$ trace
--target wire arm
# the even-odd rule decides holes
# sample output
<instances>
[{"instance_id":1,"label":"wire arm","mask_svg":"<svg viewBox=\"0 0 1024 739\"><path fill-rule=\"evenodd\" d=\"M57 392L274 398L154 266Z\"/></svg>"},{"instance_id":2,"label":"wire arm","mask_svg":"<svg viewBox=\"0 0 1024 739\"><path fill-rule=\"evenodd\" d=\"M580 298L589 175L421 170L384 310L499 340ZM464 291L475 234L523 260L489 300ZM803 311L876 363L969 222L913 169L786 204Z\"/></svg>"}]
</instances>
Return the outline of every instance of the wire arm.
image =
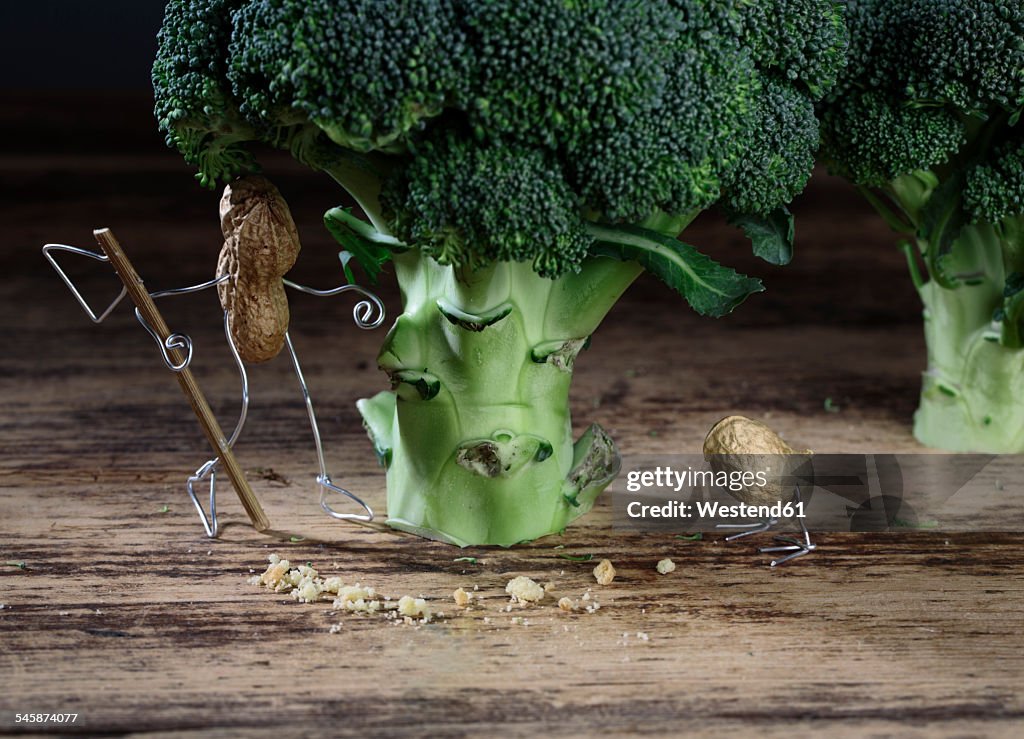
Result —
<instances>
[{"instance_id":1,"label":"wire arm","mask_svg":"<svg viewBox=\"0 0 1024 739\"><path fill-rule=\"evenodd\" d=\"M353 308L353 319L358 327L365 330L377 328L383 324L386 314L383 303L377 295L359 285L353 284L347 284L324 290L312 288L284 278L283 282L286 286L301 292L319 297L329 297L351 291L362 295L365 299L358 302Z\"/></svg>"}]
</instances>

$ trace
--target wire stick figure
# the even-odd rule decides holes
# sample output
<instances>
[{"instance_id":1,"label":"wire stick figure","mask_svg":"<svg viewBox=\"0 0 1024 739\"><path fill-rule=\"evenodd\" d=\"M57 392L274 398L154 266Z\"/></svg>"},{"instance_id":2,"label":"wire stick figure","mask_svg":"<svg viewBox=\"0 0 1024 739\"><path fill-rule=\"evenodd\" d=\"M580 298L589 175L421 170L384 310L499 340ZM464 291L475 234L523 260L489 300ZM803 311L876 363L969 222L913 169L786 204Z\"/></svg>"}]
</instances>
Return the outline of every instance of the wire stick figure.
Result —
<instances>
[{"instance_id":1,"label":"wire stick figure","mask_svg":"<svg viewBox=\"0 0 1024 739\"><path fill-rule=\"evenodd\" d=\"M104 321L128 293L132 293L137 320L155 340L165 366L177 374L217 455L198 467L185 486L208 536L215 539L219 531L216 507L216 475L218 466L225 466L257 530L264 530L270 526L230 451L245 427L249 403L249 383L242 352L252 354L252 346L239 346L237 287L250 251L258 249L262 256L272 255L274 244L257 241L245 231L253 222L269 216L294 234L294 224L276 188L263 178L245 178L226 188L221 203L226 251L232 250L237 259L234 271L222 252L217 277L204 283L149 293L142 289L142 282L108 230L96 231L105 254L61 244L46 244L42 251L91 320L97 324ZM225 306L223 322L226 340L241 379L241 409L232 434L226 440L193 378L189 388L181 377L192 377L189 368L193 355L193 342L187 334L171 333L153 303L155 299L199 292L217 286ZM301 390L317 454L318 470L316 481L320 491L320 505L327 514L340 520L373 521L373 510L359 497L333 482L327 470L320 430L306 381L287 326L287 302L284 298L283 327L276 347L257 347L255 361L265 361L286 348ZM106 262L113 261L125 286L110 305L97 315L58 263L53 252L67 252ZM386 318L383 304L375 294L356 284L347 284L321 290L278 277L262 286L264 294L246 294L250 304L265 307L276 302L271 291L287 288L323 298L353 291L364 297L353 307L353 319L360 329L378 328ZM363 509L362 513L340 513L331 506L327 497L331 492L345 496ZM195 484L209 478L209 512L208 516L196 494ZM238 215L238 192L249 206L232 222L231 214ZM295 258L286 261L289 269ZM297 256L297 236L294 250Z\"/></svg>"}]
</instances>

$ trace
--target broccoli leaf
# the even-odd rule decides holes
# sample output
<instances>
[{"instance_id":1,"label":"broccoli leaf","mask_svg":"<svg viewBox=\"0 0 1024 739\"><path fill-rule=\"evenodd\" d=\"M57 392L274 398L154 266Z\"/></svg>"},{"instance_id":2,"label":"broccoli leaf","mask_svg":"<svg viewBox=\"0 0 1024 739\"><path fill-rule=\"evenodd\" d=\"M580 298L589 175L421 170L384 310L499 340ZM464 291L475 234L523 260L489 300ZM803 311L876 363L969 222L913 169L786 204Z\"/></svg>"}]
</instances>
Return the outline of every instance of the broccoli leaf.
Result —
<instances>
[{"instance_id":1,"label":"broccoli leaf","mask_svg":"<svg viewBox=\"0 0 1024 739\"><path fill-rule=\"evenodd\" d=\"M346 276L350 283L356 282L349 263L354 259L366 273L371 284L376 284L383 265L391 259L393 253L407 248L403 243L392 237L380 233L369 224L353 215L348 209L332 208L325 213L324 222L327 229L343 249L340 256Z\"/></svg>"},{"instance_id":2,"label":"broccoli leaf","mask_svg":"<svg viewBox=\"0 0 1024 739\"><path fill-rule=\"evenodd\" d=\"M765 290L760 280L743 275L714 261L691 246L671 237L633 226L607 226L588 224L588 231L596 240L592 248L592 253L626 261L636 261L682 295L696 312L702 315L720 317L730 313L750 295Z\"/></svg>"},{"instance_id":3,"label":"broccoli leaf","mask_svg":"<svg viewBox=\"0 0 1024 739\"><path fill-rule=\"evenodd\" d=\"M773 265L786 265L791 261L793 254L794 228L794 218L785 206L780 206L766 216L753 213L727 213L728 222L742 229L751 241L754 255Z\"/></svg>"}]
</instances>

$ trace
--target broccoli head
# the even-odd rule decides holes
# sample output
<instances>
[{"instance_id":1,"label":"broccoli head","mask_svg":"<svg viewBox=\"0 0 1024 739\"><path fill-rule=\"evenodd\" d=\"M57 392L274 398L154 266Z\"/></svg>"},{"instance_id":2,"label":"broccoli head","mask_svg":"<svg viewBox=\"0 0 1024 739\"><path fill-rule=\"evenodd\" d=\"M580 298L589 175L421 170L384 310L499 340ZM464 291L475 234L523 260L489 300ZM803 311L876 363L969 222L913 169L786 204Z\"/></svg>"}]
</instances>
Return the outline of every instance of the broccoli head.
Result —
<instances>
[{"instance_id":1,"label":"broccoli head","mask_svg":"<svg viewBox=\"0 0 1024 739\"><path fill-rule=\"evenodd\" d=\"M479 266L497 258L529 261L551 276L577 270L584 253L584 223L640 223L663 214L682 219L723 200L726 207L766 215L784 206L806 183L818 137L812 102L831 87L843 61L847 37L835 0L675 0L665 3L605 0L506 2L438 0L170 0L153 75L160 125L209 186L257 166L245 145L254 141L290 149L303 163L336 174L357 155L363 178L376 177L388 194L375 220L449 264ZM459 194L458 205L427 183L450 185ZM501 188L480 188L490 170ZM457 173L469 165L481 170Z\"/></svg>"},{"instance_id":2,"label":"broccoli head","mask_svg":"<svg viewBox=\"0 0 1024 739\"><path fill-rule=\"evenodd\" d=\"M847 71L830 94L823 116L824 159L857 184L876 186L912 172L939 167L963 154L964 162L985 152L975 150L975 142L986 148L1007 134L1007 121L1024 103L1024 5L996 0L845 0L851 39Z\"/></svg>"}]
</instances>

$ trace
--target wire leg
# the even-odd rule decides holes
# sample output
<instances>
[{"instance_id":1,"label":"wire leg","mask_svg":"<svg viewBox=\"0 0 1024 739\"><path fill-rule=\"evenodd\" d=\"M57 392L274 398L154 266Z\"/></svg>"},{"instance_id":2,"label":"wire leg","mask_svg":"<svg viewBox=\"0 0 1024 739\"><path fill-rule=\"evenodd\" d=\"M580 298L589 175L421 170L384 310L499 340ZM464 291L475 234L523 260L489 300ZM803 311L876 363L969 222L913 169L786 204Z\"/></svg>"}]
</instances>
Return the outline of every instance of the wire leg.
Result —
<instances>
[{"instance_id":1,"label":"wire leg","mask_svg":"<svg viewBox=\"0 0 1024 739\"><path fill-rule=\"evenodd\" d=\"M299 361L289 334L285 333L285 343L303 395L314 441L319 468L316 480L320 491L320 506L327 514L336 519L369 522L375 518L371 508L355 494L333 483L327 471L319 428L308 387L303 375ZM327 499L328 492L340 494L359 505L366 512L362 514L341 513L333 509Z\"/></svg>"},{"instance_id":2,"label":"wire leg","mask_svg":"<svg viewBox=\"0 0 1024 739\"><path fill-rule=\"evenodd\" d=\"M812 542L803 518L797 517L802 535L801 539L785 536L775 536L774 540L782 544L778 546L762 547L758 549L759 553L786 553L785 556L778 557L769 562L772 568L813 552L818 546ZM731 542L755 534L764 532L779 522L779 518L771 518L765 521L746 524L717 524L716 529L743 529L739 532L726 537L725 542ZM802 498L799 485L796 485L793 500L798 504L802 502Z\"/></svg>"},{"instance_id":3,"label":"wire leg","mask_svg":"<svg viewBox=\"0 0 1024 739\"><path fill-rule=\"evenodd\" d=\"M807 528L802 517L797 518L802 534L802 541L791 537L779 536L775 537L776 541L783 542L783 546L760 548L759 552L763 553L790 552L785 556L771 560L770 566L775 567L810 553L816 549L817 545L812 542ZM794 499L798 504L802 502L800 487L796 485L794 495Z\"/></svg>"},{"instance_id":4,"label":"wire leg","mask_svg":"<svg viewBox=\"0 0 1024 739\"><path fill-rule=\"evenodd\" d=\"M186 482L187 492L199 515L206 534L210 538L217 538L219 530L216 507L216 493L215 470L217 459L206 461ZM210 479L209 486L209 517L199 500L194 488L195 483L202 481L208 475Z\"/></svg>"},{"instance_id":5,"label":"wire leg","mask_svg":"<svg viewBox=\"0 0 1024 739\"><path fill-rule=\"evenodd\" d=\"M771 518L761 522L745 524L718 524L715 528L722 529L745 529L739 533L733 534L725 538L726 542L737 540L755 534L764 532L779 522L777 518Z\"/></svg>"},{"instance_id":6,"label":"wire leg","mask_svg":"<svg viewBox=\"0 0 1024 739\"><path fill-rule=\"evenodd\" d=\"M186 484L188 494L198 512L206 534L210 538L217 538L219 530L216 507L216 468L220 458L214 458L206 462L189 477ZM237 440L246 422L249 403L249 386L247 372L230 333L229 313L224 312L224 330L228 346L238 369L242 386L242 400L238 421L227 443L228 448L232 448ZM209 516L204 510L194 489L195 484L209 476Z\"/></svg>"}]
</instances>

